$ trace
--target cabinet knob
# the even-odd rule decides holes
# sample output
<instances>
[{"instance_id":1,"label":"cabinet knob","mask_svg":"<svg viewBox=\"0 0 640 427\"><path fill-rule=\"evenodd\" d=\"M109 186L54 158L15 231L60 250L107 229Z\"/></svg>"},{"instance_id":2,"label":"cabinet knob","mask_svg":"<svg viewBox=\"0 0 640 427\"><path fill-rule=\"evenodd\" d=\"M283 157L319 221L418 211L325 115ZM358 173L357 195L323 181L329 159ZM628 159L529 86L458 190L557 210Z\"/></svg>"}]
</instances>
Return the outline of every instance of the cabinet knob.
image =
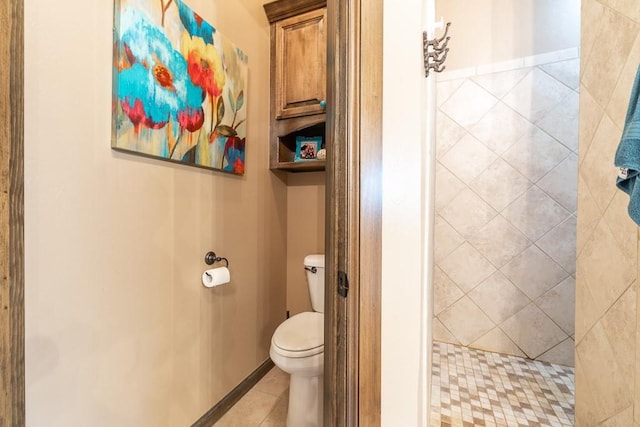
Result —
<instances>
[{"instance_id":1,"label":"cabinet knob","mask_svg":"<svg viewBox=\"0 0 640 427\"><path fill-rule=\"evenodd\" d=\"M327 104L325 100L321 100L320 103L321 108L325 109Z\"/></svg>"}]
</instances>

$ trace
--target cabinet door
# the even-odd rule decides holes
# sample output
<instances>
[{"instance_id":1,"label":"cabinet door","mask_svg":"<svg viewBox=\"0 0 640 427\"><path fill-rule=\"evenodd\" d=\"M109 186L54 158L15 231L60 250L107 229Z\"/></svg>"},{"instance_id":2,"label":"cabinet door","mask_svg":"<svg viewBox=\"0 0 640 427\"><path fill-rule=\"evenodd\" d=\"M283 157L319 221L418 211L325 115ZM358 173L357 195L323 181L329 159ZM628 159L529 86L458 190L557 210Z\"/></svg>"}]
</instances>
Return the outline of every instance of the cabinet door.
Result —
<instances>
[{"instance_id":1,"label":"cabinet door","mask_svg":"<svg viewBox=\"0 0 640 427\"><path fill-rule=\"evenodd\" d=\"M326 99L326 34L325 30L326 8L322 8L283 20L276 23L275 31L276 45L275 81L276 115L277 119L315 114L324 112L324 104L320 103Z\"/></svg>"}]
</instances>

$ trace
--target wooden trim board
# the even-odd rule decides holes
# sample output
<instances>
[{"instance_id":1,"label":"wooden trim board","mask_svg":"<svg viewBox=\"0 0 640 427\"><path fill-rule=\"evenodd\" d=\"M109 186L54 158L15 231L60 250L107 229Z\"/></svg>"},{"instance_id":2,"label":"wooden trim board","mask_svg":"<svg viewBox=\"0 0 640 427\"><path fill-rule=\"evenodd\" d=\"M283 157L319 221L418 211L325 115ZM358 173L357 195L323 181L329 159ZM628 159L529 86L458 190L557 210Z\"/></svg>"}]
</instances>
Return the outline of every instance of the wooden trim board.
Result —
<instances>
[{"instance_id":1,"label":"wooden trim board","mask_svg":"<svg viewBox=\"0 0 640 427\"><path fill-rule=\"evenodd\" d=\"M274 363L269 358L229 393L198 420L191 427L208 427L212 426L227 412L261 379L274 367Z\"/></svg>"},{"instance_id":2,"label":"wooden trim board","mask_svg":"<svg viewBox=\"0 0 640 427\"><path fill-rule=\"evenodd\" d=\"M381 221L382 89L382 2L378 0L362 0L347 2L328 0L327 125L328 156L327 161L327 215L325 319L325 426L379 426L381 421L380 407L381 391ZM347 298L337 296L337 271L345 271L349 279L349 294Z\"/></svg>"},{"instance_id":3,"label":"wooden trim board","mask_svg":"<svg viewBox=\"0 0 640 427\"><path fill-rule=\"evenodd\" d=\"M24 120L23 60L24 56L24 0L1 0L0 17L0 26L4 33L0 40L0 256L2 260L0 269L0 426L25 426L25 380L24 357L24 142L23 124Z\"/></svg>"}]
</instances>

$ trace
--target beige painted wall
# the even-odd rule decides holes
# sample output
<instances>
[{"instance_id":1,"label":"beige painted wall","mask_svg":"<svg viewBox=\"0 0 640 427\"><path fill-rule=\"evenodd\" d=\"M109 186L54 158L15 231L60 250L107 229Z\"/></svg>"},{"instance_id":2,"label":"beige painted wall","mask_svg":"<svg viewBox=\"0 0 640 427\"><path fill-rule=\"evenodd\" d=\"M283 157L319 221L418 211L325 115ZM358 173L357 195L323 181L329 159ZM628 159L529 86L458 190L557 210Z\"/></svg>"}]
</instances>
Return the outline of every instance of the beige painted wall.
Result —
<instances>
[{"instance_id":1,"label":"beige painted wall","mask_svg":"<svg viewBox=\"0 0 640 427\"><path fill-rule=\"evenodd\" d=\"M640 58L640 10L635 2L615 2L595 0L582 0L582 11L580 111L577 269L576 298L576 426L626 425L640 425L640 330L637 326L640 321L638 284L638 227L627 215L628 196L615 188L616 171L613 165L614 154L621 135L629 97ZM607 49L602 48L602 40L607 41Z\"/></svg>"},{"instance_id":2,"label":"beige painted wall","mask_svg":"<svg viewBox=\"0 0 640 427\"><path fill-rule=\"evenodd\" d=\"M488 64L577 47L580 43L577 36L580 23L578 18L579 0L522 0L518 1L508 0L436 0L436 16L452 22L449 56L446 63L447 71Z\"/></svg>"},{"instance_id":3,"label":"beige painted wall","mask_svg":"<svg viewBox=\"0 0 640 427\"><path fill-rule=\"evenodd\" d=\"M287 186L267 170L269 73L269 31L260 0L191 0L190 5L249 54L247 169L243 178L113 152L110 148L112 24L113 2L51 1L26 0L25 34L26 256L26 330L27 418L28 426L189 426L268 357L270 337L285 313ZM214 289L204 289L200 282L204 255L209 249L229 258L233 283Z\"/></svg>"},{"instance_id":4,"label":"beige painted wall","mask_svg":"<svg viewBox=\"0 0 640 427\"><path fill-rule=\"evenodd\" d=\"M313 173L288 174L287 203L287 307L291 315L312 310L303 262L305 255L324 253L325 233L325 172L315 172Z\"/></svg>"}]
</instances>

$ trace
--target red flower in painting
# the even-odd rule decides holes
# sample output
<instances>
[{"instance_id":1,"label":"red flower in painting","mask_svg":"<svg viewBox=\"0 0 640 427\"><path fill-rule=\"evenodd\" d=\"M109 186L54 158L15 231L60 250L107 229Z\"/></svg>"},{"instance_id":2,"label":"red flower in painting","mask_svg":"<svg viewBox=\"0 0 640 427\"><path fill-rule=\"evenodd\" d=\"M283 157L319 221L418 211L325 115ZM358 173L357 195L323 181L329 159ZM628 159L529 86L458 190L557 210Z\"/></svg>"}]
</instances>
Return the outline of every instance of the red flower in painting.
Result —
<instances>
[{"instance_id":1,"label":"red flower in painting","mask_svg":"<svg viewBox=\"0 0 640 427\"><path fill-rule=\"evenodd\" d=\"M204 120L204 113L202 108L192 109L194 108L188 108L181 111L177 114L177 118L180 126L190 132L194 132L202 127Z\"/></svg>"},{"instance_id":2,"label":"red flower in painting","mask_svg":"<svg viewBox=\"0 0 640 427\"><path fill-rule=\"evenodd\" d=\"M160 129L168 122L168 115L166 121L161 121L155 122L146 114L143 103L140 99L135 99L133 105L130 104L130 99L126 99L121 102L123 112L126 114L137 129L141 123L146 127L152 129Z\"/></svg>"},{"instance_id":3,"label":"red flower in painting","mask_svg":"<svg viewBox=\"0 0 640 427\"><path fill-rule=\"evenodd\" d=\"M243 160L239 158L237 158L234 163L233 168L233 172L239 174L244 174L244 168L245 168Z\"/></svg>"}]
</instances>

